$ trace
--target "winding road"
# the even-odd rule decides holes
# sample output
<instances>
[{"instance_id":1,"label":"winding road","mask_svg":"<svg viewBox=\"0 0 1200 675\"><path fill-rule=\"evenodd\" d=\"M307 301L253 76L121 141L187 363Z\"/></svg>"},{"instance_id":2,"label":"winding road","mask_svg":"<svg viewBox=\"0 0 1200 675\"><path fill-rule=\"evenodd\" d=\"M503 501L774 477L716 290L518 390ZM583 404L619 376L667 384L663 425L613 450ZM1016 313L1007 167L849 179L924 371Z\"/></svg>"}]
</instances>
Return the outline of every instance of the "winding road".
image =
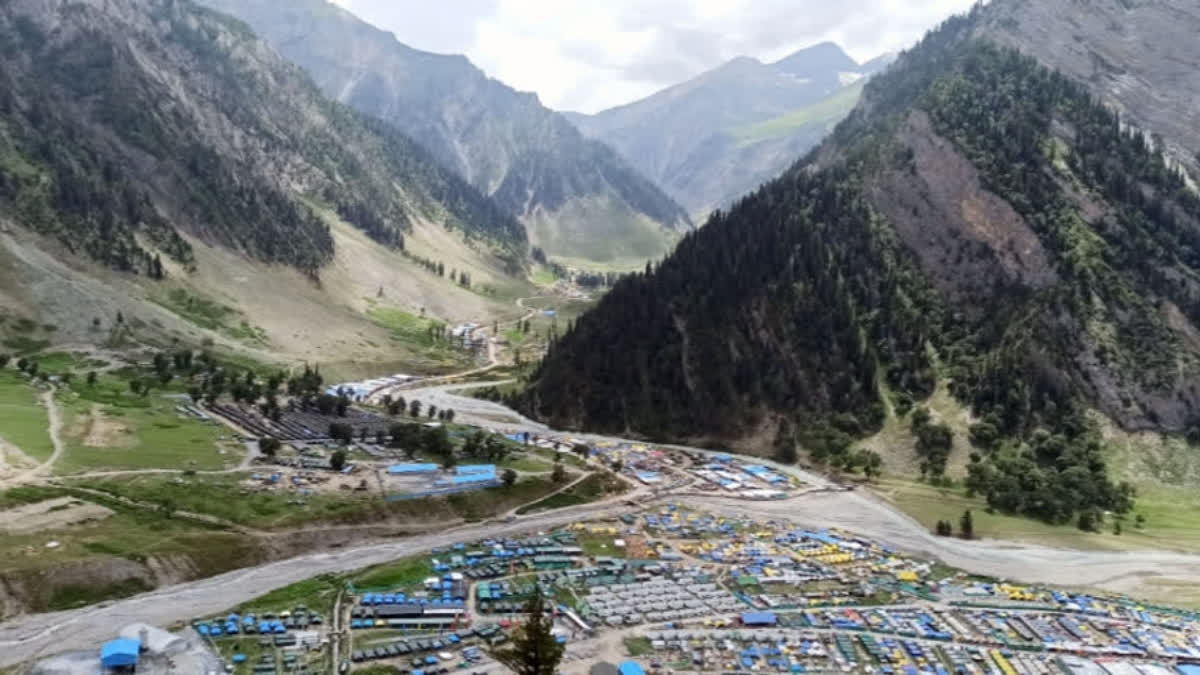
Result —
<instances>
[{"instance_id":1,"label":"winding road","mask_svg":"<svg viewBox=\"0 0 1200 675\"><path fill-rule=\"evenodd\" d=\"M423 552L449 542L551 528L586 519L610 518L639 508L625 505L628 495L602 502L517 517L510 522L471 524L406 538L310 554L161 589L122 600L76 610L22 616L0 624L0 668L53 651L93 647L111 637L115 628L137 620L162 625L218 612L279 587L326 572L344 572ZM1136 594L1151 581L1185 584L1200 584L1200 556L1154 551L1107 552L1069 550L1016 542L958 540L930 535L926 528L862 491L817 490L787 500L754 502L711 496L665 496L660 498L727 515L791 521L804 526L845 528L904 551L938 558L948 564L972 572L1025 582L1080 587L1095 587ZM527 431L545 436L555 432L498 404L459 396L455 391L493 384L476 384L428 386L409 391L408 396L455 411L460 421L510 433ZM777 467L820 489L832 487L825 478L796 468ZM589 434L559 434L592 441L618 442L622 440Z\"/></svg>"}]
</instances>

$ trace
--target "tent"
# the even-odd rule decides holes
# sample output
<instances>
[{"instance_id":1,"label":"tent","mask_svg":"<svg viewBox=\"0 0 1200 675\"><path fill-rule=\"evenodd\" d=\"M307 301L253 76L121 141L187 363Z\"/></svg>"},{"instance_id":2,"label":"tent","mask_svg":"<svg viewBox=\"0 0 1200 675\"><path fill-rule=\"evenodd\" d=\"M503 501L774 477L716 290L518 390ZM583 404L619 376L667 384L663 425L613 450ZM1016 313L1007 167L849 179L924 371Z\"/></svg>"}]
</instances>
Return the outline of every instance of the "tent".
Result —
<instances>
[{"instance_id":1,"label":"tent","mask_svg":"<svg viewBox=\"0 0 1200 675\"><path fill-rule=\"evenodd\" d=\"M140 648L140 641L124 638L120 638L109 641L102 646L100 651L101 667L106 668L115 668L135 666L138 660Z\"/></svg>"}]
</instances>

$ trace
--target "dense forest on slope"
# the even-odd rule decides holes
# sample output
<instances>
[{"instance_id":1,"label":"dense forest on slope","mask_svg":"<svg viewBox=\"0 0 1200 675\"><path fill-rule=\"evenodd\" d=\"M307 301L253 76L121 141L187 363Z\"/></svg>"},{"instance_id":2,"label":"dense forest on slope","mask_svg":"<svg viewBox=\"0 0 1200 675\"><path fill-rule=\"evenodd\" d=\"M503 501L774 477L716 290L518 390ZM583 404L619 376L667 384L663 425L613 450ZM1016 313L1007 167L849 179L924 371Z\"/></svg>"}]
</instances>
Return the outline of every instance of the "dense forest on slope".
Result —
<instances>
[{"instance_id":1,"label":"dense forest on slope","mask_svg":"<svg viewBox=\"0 0 1200 675\"><path fill-rule=\"evenodd\" d=\"M669 231L692 229L687 212L604 143L585 138L565 117L541 105L536 95L519 92L485 74L463 56L435 54L413 49L326 0L201 0L205 4L246 21L285 56L305 69L327 95L388 123L420 140L440 162L458 172L480 191L493 197L506 212L526 220L532 234L542 233L541 247L556 255L593 257L627 243L614 239L640 233L655 243L642 257L664 253Z\"/></svg>"},{"instance_id":2,"label":"dense forest on slope","mask_svg":"<svg viewBox=\"0 0 1200 675\"><path fill-rule=\"evenodd\" d=\"M333 254L333 239L312 204L327 206L383 244L400 248L414 217L425 217L510 247L515 258L523 248L524 232L519 223L397 131L324 98L303 74L274 55L242 23L182 0L75 1L55 4L18 0L0 10L0 201L17 221L117 269L162 276L160 252L184 264L192 264L192 251L180 231L239 250L264 262L289 264L314 275Z\"/></svg>"},{"instance_id":3,"label":"dense forest on slope","mask_svg":"<svg viewBox=\"0 0 1200 675\"><path fill-rule=\"evenodd\" d=\"M731 440L771 425L795 429L815 460L852 467L851 440L880 426L888 401L903 409L927 396L940 376L977 417L968 485L997 509L1059 522L1101 510L1128 511L1133 491L1110 481L1086 408L1097 407L1127 427L1181 431L1195 424L1200 401L1200 304L1200 200L1143 134L1127 129L1081 85L1014 51L968 38L980 10L948 22L866 87L864 101L813 156L711 220L657 268L623 281L554 345L518 404L554 424L667 438ZM945 458L926 457L923 468L937 478Z\"/></svg>"}]
</instances>

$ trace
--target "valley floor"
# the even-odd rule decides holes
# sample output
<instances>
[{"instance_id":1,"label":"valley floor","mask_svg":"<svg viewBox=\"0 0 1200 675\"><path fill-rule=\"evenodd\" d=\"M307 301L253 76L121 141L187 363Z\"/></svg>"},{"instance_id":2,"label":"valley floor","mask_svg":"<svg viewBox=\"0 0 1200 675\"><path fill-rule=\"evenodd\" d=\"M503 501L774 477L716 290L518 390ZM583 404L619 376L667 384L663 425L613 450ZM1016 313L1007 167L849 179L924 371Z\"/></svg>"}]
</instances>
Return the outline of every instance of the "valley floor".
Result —
<instances>
[{"instance_id":1,"label":"valley floor","mask_svg":"<svg viewBox=\"0 0 1200 675\"><path fill-rule=\"evenodd\" d=\"M134 585L107 588L112 595L143 594L104 605L91 604L113 596L97 595L82 582L94 570L82 566L66 576L81 580L56 589L45 605L81 609L19 616L0 625L0 649L5 663L20 662L52 644L58 649L102 640L110 626L137 620L163 625L227 608L276 588L325 572L352 570L426 550L448 540L550 528L590 517L612 517L637 509L627 501L680 503L716 513L792 522L812 528L838 527L876 539L900 550L932 556L949 565L975 573L1027 582L1104 589L1174 604L1200 603L1190 589L1200 585L1200 556L1194 555L1196 530L1188 521L1169 517L1171 510L1191 504L1189 493L1170 491L1143 495L1148 527L1120 535L1083 533L985 513L977 500L906 479L886 478L867 489L848 491L824 476L796 467L771 466L811 486L803 495L780 501L750 502L710 495L657 493L647 488L583 505L572 499L545 502L550 510L521 509L553 492L523 492L520 499L460 516L429 523L427 507L394 518L373 510L361 520L322 523L320 499L303 508L318 507L311 524L284 504L240 508L236 485L248 455L232 446L173 487L185 470L148 469L115 453L111 461L126 461L125 468L114 472L86 459L87 437L114 431L96 431L95 402L28 393L8 400L30 420L20 431L43 461L10 453L35 473L18 480L23 486L5 493L3 505L9 508L67 498L58 517L68 521L86 509L91 518L49 549L44 536L13 533L4 569L44 569L46 562L74 563L101 552L122 561L149 552L153 570ZM463 390L502 383L481 381L486 373L459 373L460 383L436 383L397 388L391 393L457 413L456 422L507 434L528 433L564 441L622 443L624 439L556 432L500 405L460 395ZM974 509L980 540L968 541L931 535L930 521L956 517L966 508ZM219 484L227 475L231 483L219 510L186 496L193 482ZM110 422L134 429L175 423L169 419L153 420L151 408L120 411ZM544 470L547 462L532 454L510 458L507 465L522 472ZM223 551L219 563L197 555L204 550ZM118 394L101 378L99 398ZM64 470L84 480L45 479ZM222 439L200 436L210 453ZM62 407L64 421L52 422L50 412ZM178 457L161 455L149 463L178 461ZM5 613L21 610L10 596ZM130 577L111 569L114 581ZM66 438L54 438L57 426ZM196 456L194 448L178 456Z\"/></svg>"}]
</instances>

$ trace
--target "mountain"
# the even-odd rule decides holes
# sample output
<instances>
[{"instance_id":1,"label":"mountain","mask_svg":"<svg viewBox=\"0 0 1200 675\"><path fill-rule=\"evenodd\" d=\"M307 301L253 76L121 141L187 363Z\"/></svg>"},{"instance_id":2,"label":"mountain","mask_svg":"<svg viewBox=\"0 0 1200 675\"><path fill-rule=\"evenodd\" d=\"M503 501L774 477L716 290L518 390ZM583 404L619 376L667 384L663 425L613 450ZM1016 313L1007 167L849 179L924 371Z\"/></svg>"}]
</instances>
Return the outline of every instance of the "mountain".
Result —
<instances>
[{"instance_id":1,"label":"mountain","mask_svg":"<svg viewBox=\"0 0 1200 675\"><path fill-rule=\"evenodd\" d=\"M570 119L587 134L610 144L639 169L679 200L693 215L706 215L777 175L818 142L853 107L861 90L861 80L887 65L887 56L860 66L835 44L824 43L801 50L770 65L745 56L639 101L592 115L570 114Z\"/></svg>"},{"instance_id":2,"label":"mountain","mask_svg":"<svg viewBox=\"0 0 1200 675\"><path fill-rule=\"evenodd\" d=\"M1021 0L999 4L976 29L978 34L1036 57L1039 61L1084 82L1106 104L1121 112L1124 120L1165 140L1164 151L1196 175L1200 172L1200 50L1186 48L1200 32L1200 6L1188 0L1095 0L1088 3L1086 12L1078 12L1076 3Z\"/></svg>"},{"instance_id":3,"label":"mountain","mask_svg":"<svg viewBox=\"0 0 1200 675\"><path fill-rule=\"evenodd\" d=\"M869 459L850 451L853 441L929 399L940 382L973 414L967 486L997 510L1065 523L1077 514L1128 510L1132 491L1111 481L1088 410L1098 410L1124 428L1197 433L1200 420L1200 195L1150 138L1101 101L1160 90L1164 81L1094 97L1096 82L1071 78L987 37L989 27L1023 3L999 0L947 22L864 87L862 101L825 143L778 178L713 217L658 266L619 284L554 344L516 404L555 425L721 444L788 457L797 438L815 461L851 468ZM916 450L923 474L939 478L946 468L951 432L921 414ZM1105 3L1046 2L1074 15L1079 26L1094 25ZM1137 32L1160 21L1126 22L1126 40L1141 44L1158 38ZM1170 3L1136 3L1136 11L1172 21ZM1200 44L1176 43L1170 61L1195 58ZM1084 46L1109 40L1108 31L1076 32ZM1165 113L1164 137L1176 116Z\"/></svg>"},{"instance_id":4,"label":"mountain","mask_svg":"<svg viewBox=\"0 0 1200 675\"><path fill-rule=\"evenodd\" d=\"M523 225L401 132L325 97L302 70L288 63L237 20L182 0L13 0L0 5L0 211L3 239L1 305L60 325L62 339L98 340L94 327L141 307L151 323L176 336L198 338L193 301L174 313L163 310L170 294L208 295L206 307L243 308L245 327L284 311L335 325L351 325L342 308L393 283L406 285L431 260L481 268L474 280L496 282L520 271L527 247ZM434 279L410 284L413 304L437 286L455 284ZM469 291L450 288L445 293L463 307L477 306ZM348 279L343 263L352 250L361 259L357 280ZM240 283L281 293L269 299L236 287ZM280 339L298 339L309 330L289 327ZM228 333L257 334L233 321ZM300 306L284 301L305 297Z\"/></svg>"},{"instance_id":5,"label":"mountain","mask_svg":"<svg viewBox=\"0 0 1200 675\"><path fill-rule=\"evenodd\" d=\"M602 260L624 257L653 257L665 252L678 233L692 227L686 213L650 181L641 176L606 145L584 138L564 117L542 106L535 95L516 91L487 76L464 57L428 53L411 48L325 0L204 0L205 4L245 20L285 56L306 69L329 96L391 124L418 139L441 160L526 223L531 241L551 254Z\"/></svg>"}]
</instances>

